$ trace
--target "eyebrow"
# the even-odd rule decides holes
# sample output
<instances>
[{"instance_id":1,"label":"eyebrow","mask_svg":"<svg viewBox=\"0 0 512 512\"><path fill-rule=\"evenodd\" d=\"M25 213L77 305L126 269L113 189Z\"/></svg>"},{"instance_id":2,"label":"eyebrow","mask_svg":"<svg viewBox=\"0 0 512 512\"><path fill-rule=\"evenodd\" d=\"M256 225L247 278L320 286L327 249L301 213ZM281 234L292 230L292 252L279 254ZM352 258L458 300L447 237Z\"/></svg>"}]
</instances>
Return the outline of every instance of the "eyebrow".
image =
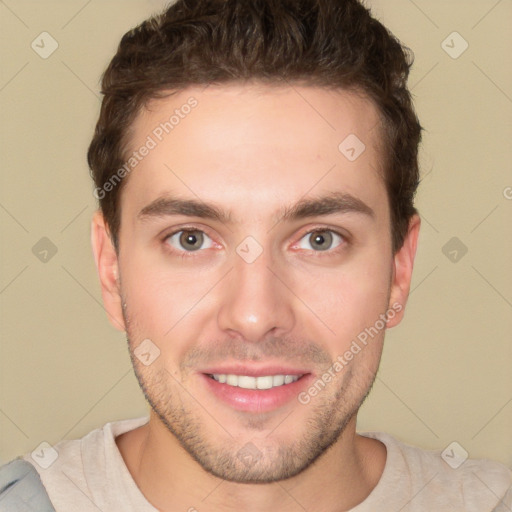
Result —
<instances>
[{"instance_id":1,"label":"eyebrow","mask_svg":"<svg viewBox=\"0 0 512 512\"><path fill-rule=\"evenodd\" d=\"M168 216L179 215L216 220L225 223L232 223L231 215L212 204L208 204L202 201L190 199L183 199L165 196L155 200L143 208L138 214L138 218L142 220L153 217L164 217Z\"/></svg>"},{"instance_id":2,"label":"eyebrow","mask_svg":"<svg viewBox=\"0 0 512 512\"><path fill-rule=\"evenodd\" d=\"M331 215L335 214L354 213L362 214L373 219L375 215L374 210L361 200L348 193L334 192L324 196L302 199L293 205L284 207L277 213L276 218L280 221L292 221L311 217ZM231 212L227 212L213 204L193 199L182 199L174 197L166 196L158 198L143 208L138 215L139 220L177 215L196 217L218 221L225 224L233 224Z\"/></svg>"},{"instance_id":3,"label":"eyebrow","mask_svg":"<svg viewBox=\"0 0 512 512\"><path fill-rule=\"evenodd\" d=\"M281 212L280 219L285 221L302 219L310 217L349 213L359 213L372 218L376 217L373 209L361 200L350 194L338 192L334 192L330 194L316 198L301 199L295 204L290 207L285 207Z\"/></svg>"}]
</instances>

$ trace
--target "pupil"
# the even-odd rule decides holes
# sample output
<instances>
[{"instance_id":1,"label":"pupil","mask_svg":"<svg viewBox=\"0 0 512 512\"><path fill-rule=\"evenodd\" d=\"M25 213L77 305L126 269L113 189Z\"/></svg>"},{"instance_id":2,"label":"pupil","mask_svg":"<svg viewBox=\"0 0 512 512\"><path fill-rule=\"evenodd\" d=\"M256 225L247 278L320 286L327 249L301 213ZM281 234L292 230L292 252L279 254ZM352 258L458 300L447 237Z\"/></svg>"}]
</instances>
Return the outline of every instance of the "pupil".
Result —
<instances>
[{"instance_id":1,"label":"pupil","mask_svg":"<svg viewBox=\"0 0 512 512\"><path fill-rule=\"evenodd\" d=\"M182 246L190 250L196 250L200 247L202 239L202 235L197 232L199 236L193 233L189 232L184 232L181 237Z\"/></svg>"},{"instance_id":2,"label":"pupil","mask_svg":"<svg viewBox=\"0 0 512 512\"><path fill-rule=\"evenodd\" d=\"M327 250L330 245L330 238L332 238L332 236L327 232L323 231L321 232L317 232L317 234L313 237L313 241L312 245L317 247L317 249L322 250Z\"/></svg>"}]
</instances>

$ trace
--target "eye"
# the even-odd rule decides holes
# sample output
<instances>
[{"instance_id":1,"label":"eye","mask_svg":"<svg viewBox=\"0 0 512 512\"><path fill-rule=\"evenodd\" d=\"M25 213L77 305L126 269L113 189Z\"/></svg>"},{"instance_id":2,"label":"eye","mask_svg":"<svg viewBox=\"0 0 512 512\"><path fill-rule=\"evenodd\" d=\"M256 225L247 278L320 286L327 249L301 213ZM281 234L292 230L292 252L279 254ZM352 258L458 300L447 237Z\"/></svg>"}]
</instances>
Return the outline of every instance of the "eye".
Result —
<instances>
[{"instance_id":1,"label":"eye","mask_svg":"<svg viewBox=\"0 0 512 512\"><path fill-rule=\"evenodd\" d=\"M165 241L175 249L179 251L193 252L202 249L207 249L212 247L212 239L202 231L194 229L183 229L173 233L166 237Z\"/></svg>"},{"instance_id":2,"label":"eye","mask_svg":"<svg viewBox=\"0 0 512 512\"><path fill-rule=\"evenodd\" d=\"M298 247L304 249L318 251L327 251L335 248L342 244L344 237L332 230L322 229L318 229L309 232L298 242Z\"/></svg>"}]
</instances>

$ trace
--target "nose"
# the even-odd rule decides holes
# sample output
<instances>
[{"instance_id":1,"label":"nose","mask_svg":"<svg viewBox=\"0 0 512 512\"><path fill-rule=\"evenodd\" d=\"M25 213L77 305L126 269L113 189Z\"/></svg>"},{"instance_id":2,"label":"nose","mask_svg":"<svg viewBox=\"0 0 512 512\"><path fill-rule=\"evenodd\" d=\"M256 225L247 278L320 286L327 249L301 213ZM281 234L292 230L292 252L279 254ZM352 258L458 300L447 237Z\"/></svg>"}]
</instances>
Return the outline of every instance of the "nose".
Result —
<instances>
[{"instance_id":1,"label":"nose","mask_svg":"<svg viewBox=\"0 0 512 512\"><path fill-rule=\"evenodd\" d=\"M233 256L234 267L223 283L222 295L217 318L219 329L233 337L238 337L244 341L256 343L263 340L269 336L281 336L293 330L295 323L295 316L293 306L293 295L282 282L286 282L286 276L273 265L267 250L263 252L254 262L249 263L236 253Z\"/></svg>"}]
</instances>

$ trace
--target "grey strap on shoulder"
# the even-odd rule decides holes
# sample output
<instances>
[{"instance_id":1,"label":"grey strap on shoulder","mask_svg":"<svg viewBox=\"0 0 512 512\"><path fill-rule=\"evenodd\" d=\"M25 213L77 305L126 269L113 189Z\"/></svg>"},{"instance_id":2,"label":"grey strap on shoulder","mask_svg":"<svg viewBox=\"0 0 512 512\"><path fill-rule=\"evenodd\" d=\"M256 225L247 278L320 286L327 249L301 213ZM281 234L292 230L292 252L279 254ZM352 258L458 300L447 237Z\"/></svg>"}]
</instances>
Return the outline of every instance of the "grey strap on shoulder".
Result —
<instances>
[{"instance_id":1,"label":"grey strap on shoulder","mask_svg":"<svg viewBox=\"0 0 512 512\"><path fill-rule=\"evenodd\" d=\"M44 486L36 469L28 462L20 458L18 458L5 465L0 467L0 512L55 512Z\"/></svg>"}]
</instances>

